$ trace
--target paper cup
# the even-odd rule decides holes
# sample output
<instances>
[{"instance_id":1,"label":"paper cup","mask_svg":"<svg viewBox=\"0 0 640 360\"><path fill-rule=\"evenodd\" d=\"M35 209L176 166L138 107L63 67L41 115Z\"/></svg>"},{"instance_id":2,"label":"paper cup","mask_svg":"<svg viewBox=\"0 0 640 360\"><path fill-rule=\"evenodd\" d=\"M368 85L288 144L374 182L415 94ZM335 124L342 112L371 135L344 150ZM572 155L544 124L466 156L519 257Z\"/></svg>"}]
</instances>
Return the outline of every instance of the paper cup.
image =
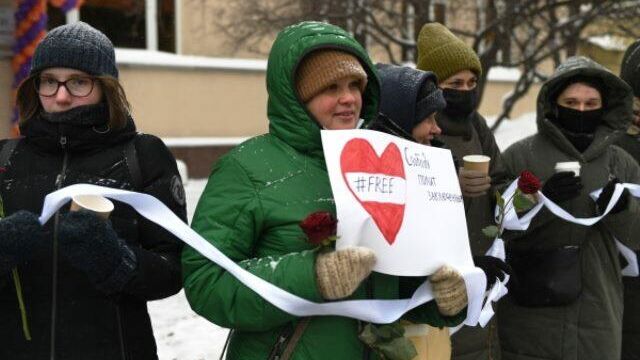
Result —
<instances>
[{"instance_id":1,"label":"paper cup","mask_svg":"<svg viewBox=\"0 0 640 360\"><path fill-rule=\"evenodd\" d=\"M473 170L482 172L485 174L489 174L489 167L491 158L489 156L481 155L468 155L463 157L464 169L467 170Z\"/></svg>"},{"instance_id":2,"label":"paper cup","mask_svg":"<svg viewBox=\"0 0 640 360\"><path fill-rule=\"evenodd\" d=\"M580 172L581 166L579 162L557 162L555 166L555 171L556 173L561 172L572 172L576 175L574 176L579 176Z\"/></svg>"},{"instance_id":3,"label":"paper cup","mask_svg":"<svg viewBox=\"0 0 640 360\"><path fill-rule=\"evenodd\" d=\"M109 200L102 196L98 195L77 195L72 197L72 203L71 201L70 211L74 211L85 210L93 212L99 217L105 220L109 218L110 213L114 210L114 204Z\"/></svg>"}]
</instances>

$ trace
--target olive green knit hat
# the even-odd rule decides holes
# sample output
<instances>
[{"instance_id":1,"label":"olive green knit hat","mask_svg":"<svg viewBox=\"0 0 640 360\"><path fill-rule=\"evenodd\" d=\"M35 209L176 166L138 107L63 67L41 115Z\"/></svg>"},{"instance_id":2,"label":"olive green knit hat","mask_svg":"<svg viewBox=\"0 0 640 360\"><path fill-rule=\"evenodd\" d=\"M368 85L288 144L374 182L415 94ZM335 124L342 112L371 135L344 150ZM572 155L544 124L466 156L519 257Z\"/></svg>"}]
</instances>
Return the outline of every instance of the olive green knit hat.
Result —
<instances>
[{"instance_id":1,"label":"olive green knit hat","mask_svg":"<svg viewBox=\"0 0 640 360\"><path fill-rule=\"evenodd\" d=\"M448 29L440 23L427 23L422 28L418 36L417 43L418 55L417 68L424 71L431 71L435 73L439 81L443 81L455 74L463 70L469 70L475 73L479 77L482 73L482 68L479 58L472 48L463 41L457 37Z\"/></svg>"}]
</instances>

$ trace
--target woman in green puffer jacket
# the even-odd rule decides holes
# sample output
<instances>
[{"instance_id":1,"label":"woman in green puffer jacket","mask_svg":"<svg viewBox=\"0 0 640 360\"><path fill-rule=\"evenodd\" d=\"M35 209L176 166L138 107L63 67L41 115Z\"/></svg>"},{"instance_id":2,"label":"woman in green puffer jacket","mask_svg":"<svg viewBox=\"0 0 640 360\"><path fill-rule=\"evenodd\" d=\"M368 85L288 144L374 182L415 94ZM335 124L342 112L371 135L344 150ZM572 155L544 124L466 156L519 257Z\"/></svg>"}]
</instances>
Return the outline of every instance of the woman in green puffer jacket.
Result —
<instances>
[{"instance_id":1,"label":"woman in green puffer jacket","mask_svg":"<svg viewBox=\"0 0 640 360\"><path fill-rule=\"evenodd\" d=\"M320 129L352 129L357 127L361 116L366 124L377 116L379 91L378 76L366 52L348 33L337 27L323 23L306 22L286 28L280 33L271 50L267 71L269 133L251 139L235 148L216 164L196 210L192 225L197 232L248 271L293 294L314 302L339 299L394 299L408 297L424 279L395 277L371 272L376 256L367 248L352 248L321 254L313 251L314 246L307 242L299 224L308 215L317 211L336 212L324 158L320 135ZM302 320L273 306L221 268L189 247L183 253L183 272L186 295L194 311L216 324L233 329L226 359L278 359ZM351 318L333 316L311 317L294 347L291 359L377 359L357 337L364 324ZM436 299L405 314L406 319L435 326L453 326L465 319L466 289L460 275L449 268L444 268L430 277Z\"/></svg>"}]
</instances>

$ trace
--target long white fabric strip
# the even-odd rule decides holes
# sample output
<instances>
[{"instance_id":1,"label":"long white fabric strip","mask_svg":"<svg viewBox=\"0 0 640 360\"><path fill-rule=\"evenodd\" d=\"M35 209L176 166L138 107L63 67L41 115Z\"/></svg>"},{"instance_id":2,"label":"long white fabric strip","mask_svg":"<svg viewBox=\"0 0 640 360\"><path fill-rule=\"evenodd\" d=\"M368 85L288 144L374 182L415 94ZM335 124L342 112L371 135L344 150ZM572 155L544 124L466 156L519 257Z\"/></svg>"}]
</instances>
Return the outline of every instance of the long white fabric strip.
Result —
<instances>
[{"instance_id":1,"label":"long white fabric strip","mask_svg":"<svg viewBox=\"0 0 640 360\"><path fill-rule=\"evenodd\" d=\"M544 206L557 216L567 221L587 226L595 224L607 215L619 199L624 189L628 189L633 196L640 197L640 184L617 184L611 199L602 216L591 218L576 218L545 197L541 192L537 192L539 202L521 218L518 217L511 202L507 203L514 193L517 187L517 179L510 184L502 196L507 207L503 224L504 229L515 230L526 230L532 220ZM506 286L510 276L506 275L504 281L496 281L495 285L490 289L486 297L486 301L482 309L479 320L479 324L484 327L494 314L491 303L497 301L509 292ZM624 276L636 277L640 275L640 270L635 252L614 238L619 251L629 264L620 272ZM506 256L504 243L501 238L496 238L486 255L493 256L505 261ZM599 189L590 194L593 200L597 199L603 189ZM495 212L498 216L499 209L497 206Z\"/></svg>"},{"instance_id":2,"label":"long white fabric strip","mask_svg":"<svg viewBox=\"0 0 640 360\"><path fill-rule=\"evenodd\" d=\"M410 299L387 300L353 300L322 303L314 303L287 292L241 268L183 222L161 202L150 195L86 184L77 184L59 190L46 196L40 220L42 224L46 223L54 213L74 195L101 195L130 205L143 216L170 232L209 259L223 268L270 303L288 313L298 316L320 316L327 315L342 316L380 324L394 322L407 312L433 299L433 295L429 282L423 283L414 293ZM469 303L464 324L474 326L479 322L486 280L483 272L479 268L461 269L466 284Z\"/></svg>"},{"instance_id":3,"label":"long white fabric strip","mask_svg":"<svg viewBox=\"0 0 640 360\"><path fill-rule=\"evenodd\" d=\"M508 208L505 212L505 218L503 224L504 228L510 230L527 230L532 220L544 206L550 211L550 212L566 221L586 226L591 226L604 218L611 210L619 200L625 188L633 197L640 197L640 185L628 183L620 183L615 185L615 188L611 198L603 214L600 216L588 218L577 218L567 212L552 201L545 197L543 193L538 190L538 203L520 219L511 205L507 204ZM637 258L634 252L616 239L616 245L629 264L621 273L625 276L639 276L639 272ZM517 187L517 178L507 189L502 196L505 201L511 198ZM603 189L598 189L589 195L595 200ZM500 211L496 208L496 214Z\"/></svg>"}]
</instances>

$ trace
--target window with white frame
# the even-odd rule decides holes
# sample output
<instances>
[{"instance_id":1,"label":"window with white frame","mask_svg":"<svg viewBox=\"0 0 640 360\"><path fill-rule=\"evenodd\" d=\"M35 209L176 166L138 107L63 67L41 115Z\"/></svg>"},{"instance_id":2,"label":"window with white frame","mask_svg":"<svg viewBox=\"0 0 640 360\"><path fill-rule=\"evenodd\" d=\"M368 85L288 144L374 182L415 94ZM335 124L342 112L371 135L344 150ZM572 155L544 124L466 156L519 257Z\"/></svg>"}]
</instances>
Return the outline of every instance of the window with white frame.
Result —
<instances>
[{"instance_id":1,"label":"window with white frame","mask_svg":"<svg viewBox=\"0 0 640 360\"><path fill-rule=\"evenodd\" d=\"M176 3L180 0L85 0L79 11L72 11L65 16L60 9L53 7L48 8L49 21L48 25L49 29L78 19L90 24L104 33L110 38L116 47L138 49L157 50L175 53L177 48L176 23Z\"/></svg>"}]
</instances>

